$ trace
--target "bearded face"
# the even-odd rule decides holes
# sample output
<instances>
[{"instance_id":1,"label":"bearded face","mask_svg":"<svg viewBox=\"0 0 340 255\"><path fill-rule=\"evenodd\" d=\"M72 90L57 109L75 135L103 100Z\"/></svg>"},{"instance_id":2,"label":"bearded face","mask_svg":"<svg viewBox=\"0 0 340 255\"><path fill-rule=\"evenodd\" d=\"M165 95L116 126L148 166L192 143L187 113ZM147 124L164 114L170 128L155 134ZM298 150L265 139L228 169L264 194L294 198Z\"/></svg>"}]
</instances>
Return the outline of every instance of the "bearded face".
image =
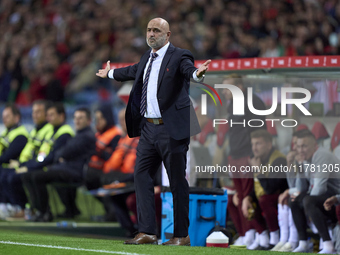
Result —
<instances>
[{"instance_id":1,"label":"bearded face","mask_svg":"<svg viewBox=\"0 0 340 255\"><path fill-rule=\"evenodd\" d=\"M147 45L153 49L158 49L165 45L167 42L167 36L168 35L164 34L158 37L152 36L147 37L146 39Z\"/></svg>"}]
</instances>

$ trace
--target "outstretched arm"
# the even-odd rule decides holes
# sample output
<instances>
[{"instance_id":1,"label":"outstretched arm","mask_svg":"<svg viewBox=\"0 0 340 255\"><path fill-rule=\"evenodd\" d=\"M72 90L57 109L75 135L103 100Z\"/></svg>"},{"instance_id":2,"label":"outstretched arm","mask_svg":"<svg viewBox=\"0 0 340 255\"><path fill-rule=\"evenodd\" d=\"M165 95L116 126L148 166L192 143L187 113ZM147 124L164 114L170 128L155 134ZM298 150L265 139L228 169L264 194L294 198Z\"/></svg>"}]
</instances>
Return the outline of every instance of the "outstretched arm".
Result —
<instances>
[{"instance_id":1,"label":"outstretched arm","mask_svg":"<svg viewBox=\"0 0 340 255\"><path fill-rule=\"evenodd\" d=\"M110 70L110 61L107 61L107 65L106 65L105 69L99 69L97 73L96 72L96 76L98 76L102 78L107 78L107 75Z\"/></svg>"},{"instance_id":2,"label":"outstretched arm","mask_svg":"<svg viewBox=\"0 0 340 255\"><path fill-rule=\"evenodd\" d=\"M196 73L197 77L200 78L203 76L208 69L209 65L211 62L211 60L207 60L206 62L199 67Z\"/></svg>"},{"instance_id":3,"label":"outstretched arm","mask_svg":"<svg viewBox=\"0 0 340 255\"><path fill-rule=\"evenodd\" d=\"M107 61L107 65L106 65L105 69L100 69L96 74L96 76L98 76L102 78L109 78L114 79L117 81L123 81L134 80L135 78L138 66L138 63L137 63L133 65L121 68L111 69L110 64L110 61ZM109 73L110 69L112 72L113 73Z\"/></svg>"}]
</instances>

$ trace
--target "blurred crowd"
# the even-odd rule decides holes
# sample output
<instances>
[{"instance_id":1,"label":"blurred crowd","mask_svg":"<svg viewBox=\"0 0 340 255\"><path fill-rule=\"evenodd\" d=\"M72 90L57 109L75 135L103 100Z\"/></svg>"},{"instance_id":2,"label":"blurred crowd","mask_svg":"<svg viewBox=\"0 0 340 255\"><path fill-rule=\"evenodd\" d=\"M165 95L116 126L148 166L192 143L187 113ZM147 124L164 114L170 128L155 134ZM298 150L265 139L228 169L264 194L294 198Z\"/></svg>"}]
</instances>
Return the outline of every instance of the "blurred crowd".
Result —
<instances>
[{"instance_id":1,"label":"blurred crowd","mask_svg":"<svg viewBox=\"0 0 340 255\"><path fill-rule=\"evenodd\" d=\"M268 0L260 1L242 0L238 1L226 0L178 0L174 1L158 0L119 0L115 1L101 0L1 0L0 8L0 102L15 101L22 105L28 105L39 98L55 101L71 100L76 93L87 89L100 88L101 98L107 99L106 91L113 88L108 80L99 80L94 74L107 58L114 62L138 62L141 55L147 48L145 41L145 27L151 18L161 16L170 22L171 41L175 46L191 50L196 59L267 57L306 55L322 55L339 54L339 39L340 3L335 0Z\"/></svg>"}]
</instances>

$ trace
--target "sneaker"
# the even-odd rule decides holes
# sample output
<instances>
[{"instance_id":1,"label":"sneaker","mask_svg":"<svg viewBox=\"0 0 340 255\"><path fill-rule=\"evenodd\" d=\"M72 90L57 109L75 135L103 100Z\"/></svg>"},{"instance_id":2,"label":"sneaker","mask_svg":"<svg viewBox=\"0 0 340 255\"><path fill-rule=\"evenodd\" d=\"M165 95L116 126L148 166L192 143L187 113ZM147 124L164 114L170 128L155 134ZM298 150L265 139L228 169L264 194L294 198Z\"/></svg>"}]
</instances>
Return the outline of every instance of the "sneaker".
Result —
<instances>
[{"instance_id":1,"label":"sneaker","mask_svg":"<svg viewBox=\"0 0 340 255\"><path fill-rule=\"evenodd\" d=\"M253 229L249 230L248 230L245 235L243 241L245 246L246 244L247 248L249 246L256 240L255 235L256 237L256 231Z\"/></svg>"},{"instance_id":2,"label":"sneaker","mask_svg":"<svg viewBox=\"0 0 340 255\"><path fill-rule=\"evenodd\" d=\"M251 245L247 246L247 249L250 250L257 250L260 246L258 242L256 241L254 241Z\"/></svg>"},{"instance_id":3,"label":"sneaker","mask_svg":"<svg viewBox=\"0 0 340 255\"><path fill-rule=\"evenodd\" d=\"M19 211L15 214L9 217L6 217L6 221L25 221L25 214L24 210L20 210L22 211Z\"/></svg>"},{"instance_id":4,"label":"sneaker","mask_svg":"<svg viewBox=\"0 0 340 255\"><path fill-rule=\"evenodd\" d=\"M331 251L326 249L322 249L318 254L336 254L335 250Z\"/></svg>"},{"instance_id":5,"label":"sneaker","mask_svg":"<svg viewBox=\"0 0 340 255\"><path fill-rule=\"evenodd\" d=\"M241 236L239 237L234 241L233 245L236 246L243 246L244 244L243 240L244 242L244 238L245 237Z\"/></svg>"},{"instance_id":6,"label":"sneaker","mask_svg":"<svg viewBox=\"0 0 340 255\"><path fill-rule=\"evenodd\" d=\"M0 219L5 220L8 216L9 218L10 214L8 210L6 209L8 208L1 208L0 213Z\"/></svg>"},{"instance_id":7,"label":"sneaker","mask_svg":"<svg viewBox=\"0 0 340 255\"><path fill-rule=\"evenodd\" d=\"M283 252L292 252L294 249L292 246L290 242L286 242L279 250L276 251Z\"/></svg>"},{"instance_id":8,"label":"sneaker","mask_svg":"<svg viewBox=\"0 0 340 255\"><path fill-rule=\"evenodd\" d=\"M304 253L308 253L309 252L308 247L309 246L304 247L299 245L299 246L292 251L292 252L297 253L295 252Z\"/></svg>"},{"instance_id":9,"label":"sneaker","mask_svg":"<svg viewBox=\"0 0 340 255\"><path fill-rule=\"evenodd\" d=\"M279 242L269 251L278 251L286 244L284 242Z\"/></svg>"}]
</instances>

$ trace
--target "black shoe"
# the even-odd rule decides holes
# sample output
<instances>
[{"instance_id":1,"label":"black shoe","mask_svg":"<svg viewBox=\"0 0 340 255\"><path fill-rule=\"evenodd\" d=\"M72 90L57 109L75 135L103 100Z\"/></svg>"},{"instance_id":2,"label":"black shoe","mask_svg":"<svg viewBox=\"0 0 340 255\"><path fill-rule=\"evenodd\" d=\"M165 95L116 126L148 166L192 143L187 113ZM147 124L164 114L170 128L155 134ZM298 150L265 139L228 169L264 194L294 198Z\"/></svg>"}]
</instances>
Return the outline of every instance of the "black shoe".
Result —
<instances>
[{"instance_id":1,"label":"black shoe","mask_svg":"<svg viewBox=\"0 0 340 255\"><path fill-rule=\"evenodd\" d=\"M75 218L76 215L78 215L80 214L76 214L75 216L75 214L68 212L63 212L65 213L57 214L57 218L71 219Z\"/></svg>"},{"instance_id":2,"label":"black shoe","mask_svg":"<svg viewBox=\"0 0 340 255\"><path fill-rule=\"evenodd\" d=\"M260 245L255 249L253 250L270 250L275 247L274 246L274 245L269 244L269 245L270 246L266 247Z\"/></svg>"},{"instance_id":3,"label":"black shoe","mask_svg":"<svg viewBox=\"0 0 340 255\"><path fill-rule=\"evenodd\" d=\"M47 212L43 214L40 214L35 220L35 222L52 222L53 220L53 216L51 212Z\"/></svg>"},{"instance_id":4,"label":"black shoe","mask_svg":"<svg viewBox=\"0 0 340 255\"><path fill-rule=\"evenodd\" d=\"M133 229L126 230L125 236L128 238L132 238L136 236L138 234L138 230L135 228L131 228Z\"/></svg>"},{"instance_id":5,"label":"black shoe","mask_svg":"<svg viewBox=\"0 0 340 255\"><path fill-rule=\"evenodd\" d=\"M77 216L81 214L81 213L78 209L78 208L73 209L75 210L67 210L60 214L57 214L57 218L72 219Z\"/></svg>"},{"instance_id":6,"label":"black shoe","mask_svg":"<svg viewBox=\"0 0 340 255\"><path fill-rule=\"evenodd\" d=\"M31 216L31 218L27 221L33 222L37 222L37 219L42 217L42 215L40 211L35 211Z\"/></svg>"},{"instance_id":7,"label":"black shoe","mask_svg":"<svg viewBox=\"0 0 340 255\"><path fill-rule=\"evenodd\" d=\"M71 212L69 212L75 216L77 216L81 214L80 210L75 206Z\"/></svg>"},{"instance_id":8,"label":"black shoe","mask_svg":"<svg viewBox=\"0 0 340 255\"><path fill-rule=\"evenodd\" d=\"M117 221L116 217L114 213L107 213L104 217L104 221L107 222L117 222Z\"/></svg>"},{"instance_id":9,"label":"black shoe","mask_svg":"<svg viewBox=\"0 0 340 255\"><path fill-rule=\"evenodd\" d=\"M269 244L269 248L268 246L267 250L270 250L274 248L275 246L276 245Z\"/></svg>"},{"instance_id":10,"label":"black shoe","mask_svg":"<svg viewBox=\"0 0 340 255\"><path fill-rule=\"evenodd\" d=\"M57 214L57 218L72 219L76 216L70 213L64 212L65 213Z\"/></svg>"}]
</instances>

